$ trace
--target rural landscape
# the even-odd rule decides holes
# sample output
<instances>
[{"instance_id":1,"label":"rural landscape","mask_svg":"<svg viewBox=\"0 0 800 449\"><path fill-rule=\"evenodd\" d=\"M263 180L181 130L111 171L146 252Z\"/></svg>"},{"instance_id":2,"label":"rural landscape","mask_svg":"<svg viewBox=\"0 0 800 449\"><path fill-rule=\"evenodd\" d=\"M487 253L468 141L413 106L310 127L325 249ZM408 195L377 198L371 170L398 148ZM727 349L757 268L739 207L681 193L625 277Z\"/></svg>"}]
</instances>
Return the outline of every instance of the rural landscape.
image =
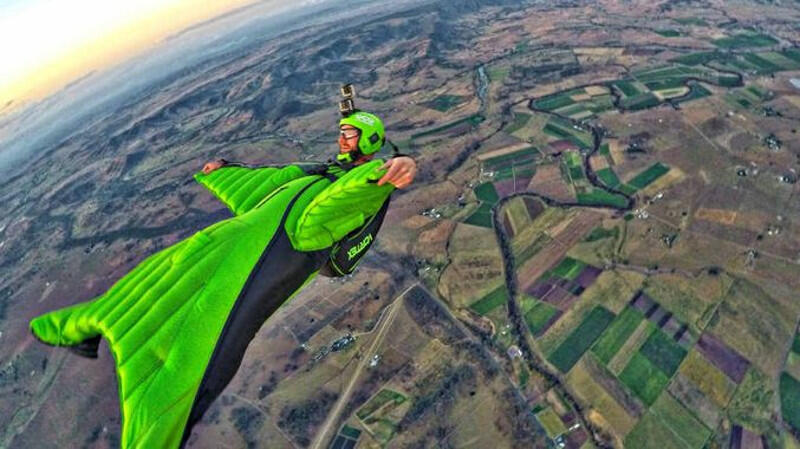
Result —
<instances>
[{"instance_id":1,"label":"rural landscape","mask_svg":"<svg viewBox=\"0 0 800 449\"><path fill-rule=\"evenodd\" d=\"M145 256L231 215L190 178L206 161L220 157L257 164L326 159L334 150L337 84L355 83L358 106L386 118L389 139L417 161L420 170L413 186L395 193L377 241L353 276L317 280L264 324L232 383L197 426L187 447L354 449L405 448L467 448L800 449L800 79L800 6L797 2L600 0L545 2L488 1L409 4L394 12L369 9L354 23L309 25L184 74L76 132L0 187L0 200L9 211L0 221L0 447L118 447L119 419L114 362L107 350L95 361L38 344L28 335L27 320L40 313L98 295Z\"/></svg>"}]
</instances>

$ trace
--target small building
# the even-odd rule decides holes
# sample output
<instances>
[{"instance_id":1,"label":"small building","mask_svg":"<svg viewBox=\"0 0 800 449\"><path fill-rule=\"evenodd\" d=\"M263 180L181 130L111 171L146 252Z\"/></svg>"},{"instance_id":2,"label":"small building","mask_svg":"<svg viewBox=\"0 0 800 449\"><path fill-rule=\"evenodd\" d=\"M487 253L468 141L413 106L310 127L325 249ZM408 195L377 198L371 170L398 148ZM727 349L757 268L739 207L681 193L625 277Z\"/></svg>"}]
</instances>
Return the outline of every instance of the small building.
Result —
<instances>
[{"instance_id":1,"label":"small building","mask_svg":"<svg viewBox=\"0 0 800 449\"><path fill-rule=\"evenodd\" d=\"M331 350L335 352L345 349L351 345L355 341L355 337L351 334L348 334L341 338L333 342L331 346Z\"/></svg>"}]
</instances>

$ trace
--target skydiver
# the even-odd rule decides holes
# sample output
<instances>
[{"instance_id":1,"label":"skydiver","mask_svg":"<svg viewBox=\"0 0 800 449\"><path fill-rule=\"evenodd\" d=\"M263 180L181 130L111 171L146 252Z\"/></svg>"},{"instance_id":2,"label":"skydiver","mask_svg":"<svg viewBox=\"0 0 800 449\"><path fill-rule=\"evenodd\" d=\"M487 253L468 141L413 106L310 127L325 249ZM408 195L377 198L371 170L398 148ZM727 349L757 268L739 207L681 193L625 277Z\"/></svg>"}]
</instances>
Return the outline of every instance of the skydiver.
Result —
<instances>
[{"instance_id":1,"label":"skydiver","mask_svg":"<svg viewBox=\"0 0 800 449\"><path fill-rule=\"evenodd\" d=\"M122 448L173 448L185 446L192 428L233 377L240 365L247 347L267 318L319 273L329 276L343 276L352 272L372 244L386 211L392 189L407 187L416 175L416 164L410 157L398 154L382 164L371 159L386 141L383 125L377 116L357 110L340 120L339 153L333 162L254 168L221 160L209 163L194 177L222 200L236 217L217 223L147 258L98 298L37 317L30 322L31 331L43 343L69 347L84 356L96 357L101 335L107 339L116 363L121 406Z\"/></svg>"}]
</instances>

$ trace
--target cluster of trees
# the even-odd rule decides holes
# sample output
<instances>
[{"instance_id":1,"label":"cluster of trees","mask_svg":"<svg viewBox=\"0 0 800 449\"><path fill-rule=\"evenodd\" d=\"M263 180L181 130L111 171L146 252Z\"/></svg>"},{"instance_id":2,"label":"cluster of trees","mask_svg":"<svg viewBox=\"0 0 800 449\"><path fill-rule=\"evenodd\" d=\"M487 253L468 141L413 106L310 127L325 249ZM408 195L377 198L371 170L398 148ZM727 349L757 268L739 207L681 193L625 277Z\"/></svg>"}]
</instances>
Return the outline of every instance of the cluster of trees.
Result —
<instances>
[{"instance_id":1,"label":"cluster of trees","mask_svg":"<svg viewBox=\"0 0 800 449\"><path fill-rule=\"evenodd\" d=\"M258 434L264 423L264 415L258 410L250 406L235 407L231 412L231 420L236 430L241 434L247 445L247 448L250 449L258 447Z\"/></svg>"},{"instance_id":2,"label":"cluster of trees","mask_svg":"<svg viewBox=\"0 0 800 449\"><path fill-rule=\"evenodd\" d=\"M407 310L412 318L422 329L428 336L439 339L446 344L452 344L465 337L462 331L458 328L446 309L437 301L430 296L425 290L420 287L415 287L404 296L407 306Z\"/></svg>"},{"instance_id":3,"label":"cluster of trees","mask_svg":"<svg viewBox=\"0 0 800 449\"><path fill-rule=\"evenodd\" d=\"M473 366L465 364L454 367L450 367L438 384L426 394L416 398L412 406L406 414L398 424L398 433L405 430L433 410L437 416L446 416L446 412L453 406L458 395L473 390L477 387L477 374Z\"/></svg>"},{"instance_id":4,"label":"cluster of trees","mask_svg":"<svg viewBox=\"0 0 800 449\"><path fill-rule=\"evenodd\" d=\"M330 408L338 397L338 394L323 390L317 395L295 405L287 405L280 411L277 425L299 445L306 448L311 442L310 436L314 435L314 429L322 423L326 417Z\"/></svg>"}]
</instances>

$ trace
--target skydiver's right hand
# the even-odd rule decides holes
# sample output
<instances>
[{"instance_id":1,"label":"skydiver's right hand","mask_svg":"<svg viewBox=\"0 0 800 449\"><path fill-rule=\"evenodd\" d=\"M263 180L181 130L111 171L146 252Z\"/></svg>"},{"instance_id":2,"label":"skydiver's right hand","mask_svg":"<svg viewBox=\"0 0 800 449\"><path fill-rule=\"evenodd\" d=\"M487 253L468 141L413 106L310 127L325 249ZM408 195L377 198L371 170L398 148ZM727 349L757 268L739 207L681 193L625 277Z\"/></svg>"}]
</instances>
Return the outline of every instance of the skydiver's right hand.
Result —
<instances>
[{"instance_id":1,"label":"skydiver's right hand","mask_svg":"<svg viewBox=\"0 0 800 449\"><path fill-rule=\"evenodd\" d=\"M224 166L225 164L225 160L221 159L218 160L210 162L207 163L203 166L202 171L206 176L215 170L216 170Z\"/></svg>"}]
</instances>

